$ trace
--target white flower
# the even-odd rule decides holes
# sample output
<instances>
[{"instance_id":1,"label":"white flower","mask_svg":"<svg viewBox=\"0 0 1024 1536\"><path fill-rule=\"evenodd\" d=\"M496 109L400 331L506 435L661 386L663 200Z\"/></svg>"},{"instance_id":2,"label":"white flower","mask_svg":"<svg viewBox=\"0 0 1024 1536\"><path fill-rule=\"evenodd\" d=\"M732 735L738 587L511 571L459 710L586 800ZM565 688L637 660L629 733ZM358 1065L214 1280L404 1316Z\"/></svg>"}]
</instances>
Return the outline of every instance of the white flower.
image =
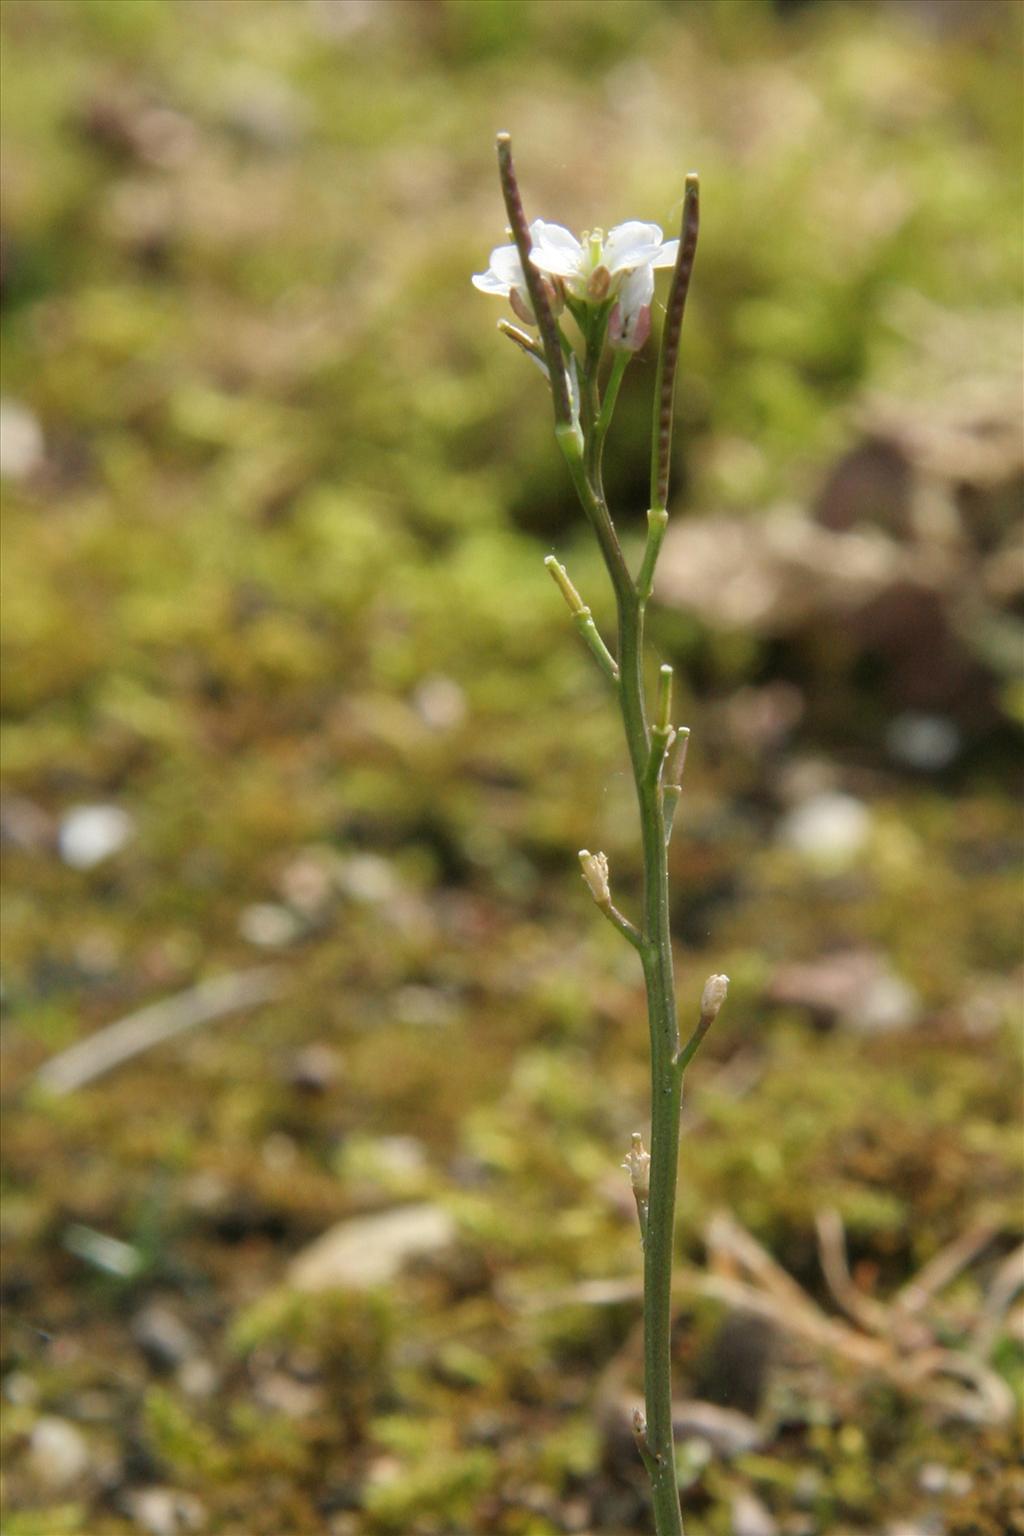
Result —
<instances>
[{"instance_id":1,"label":"white flower","mask_svg":"<svg viewBox=\"0 0 1024 1536\"><path fill-rule=\"evenodd\" d=\"M522 266L516 245L510 244L495 248L490 255L490 263L486 272L472 275L472 283L480 291L507 297L515 314L528 325L536 323ZM546 228L541 220L535 220L530 227L531 240L536 247L540 229ZM547 287L553 308L560 309L557 286L548 282Z\"/></svg>"},{"instance_id":2,"label":"white flower","mask_svg":"<svg viewBox=\"0 0 1024 1536\"><path fill-rule=\"evenodd\" d=\"M561 226L537 220L531 228L533 247L530 260L540 271L563 280L567 289L574 297L591 302L601 302L617 293L627 275L643 268L652 269L675 265L678 240L664 242L661 228L657 224L631 221L615 227L606 236L600 229L585 233L582 242Z\"/></svg>"},{"instance_id":3,"label":"white flower","mask_svg":"<svg viewBox=\"0 0 1024 1536\"><path fill-rule=\"evenodd\" d=\"M631 220L612 229L606 236L600 229L585 233L582 242L561 225L536 220L530 225L532 265L549 280L556 296L560 285L576 300L593 304L615 300L609 323L611 344L635 351L644 343L650 327L650 306L654 290L653 270L675 265L679 240L664 241L659 225ZM520 318L533 321L522 265L514 244L494 249L487 272L473 276L473 283L480 291L505 295Z\"/></svg>"}]
</instances>

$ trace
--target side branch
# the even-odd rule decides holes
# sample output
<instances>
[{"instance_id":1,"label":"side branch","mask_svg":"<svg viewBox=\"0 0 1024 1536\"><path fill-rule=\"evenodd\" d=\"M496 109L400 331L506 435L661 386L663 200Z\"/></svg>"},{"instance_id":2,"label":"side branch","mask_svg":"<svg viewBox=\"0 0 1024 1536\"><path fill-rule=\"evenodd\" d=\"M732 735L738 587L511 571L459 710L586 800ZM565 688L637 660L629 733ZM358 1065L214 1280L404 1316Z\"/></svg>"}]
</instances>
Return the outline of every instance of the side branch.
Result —
<instances>
[{"instance_id":1,"label":"side branch","mask_svg":"<svg viewBox=\"0 0 1024 1536\"><path fill-rule=\"evenodd\" d=\"M639 951L643 951L643 940L640 930L612 905L611 899L607 856L602 852L592 853L584 848L579 854L582 875L596 904L618 931Z\"/></svg>"},{"instance_id":2,"label":"side branch","mask_svg":"<svg viewBox=\"0 0 1024 1536\"><path fill-rule=\"evenodd\" d=\"M602 671L612 684L618 686L619 668L600 635L590 609L582 600L565 569L554 556L550 555L544 559L544 564L560 589L576 626Z\"/></svg>"},{"instance_id":3,"label":"side branch","mask_svg":"<svg viewBox=\"0 0 1024 1536\"><path fill-rule=\"evenodd\" d=\"M658 1459L651 1451L647 1438L647 1424L644 1415L638 1407L632 1414L632 1431L637 1448L649 1477L653 1480L658 1471Z\"/></svg>"},{"instance_id":4,"label":"side branch","mask_svg":"<svg viewBox=\"0 0 1024 1536\"><path fill-rule=\"evenodd\" d=\"M678 727L670 749L670 755L665 772L665 781L662 792L662 803L665 841L667 846L671 838L676 810L682 793L682 782L690 735L690 727Z\"/></svg>"},{"instance_id":5,"label":"side branch","mask_svg":"<svg viewBox=\"0 0 1024 1536\"><path fill-rule=\"evenodd\" d=\"M672 667L666 664L661 666L659 674L659 687L656 717L650 733L650 749L645 782L649 788L654 789L658 786L667 755L677 733L670 723L672 676Z\"/></svg>"},{"instance_id":6,"label":"side branch","mask_svg":"<svg viewBox=\"0 0 1024 1536\"><path fill-rule=\"evenodd\" d=\"M716 973L708 978L702 993L700 1019L689 1040L676 1055L673 1065L681 1076L697 1052L705 1036L717 1017L725 1000L728 991L729 977Z\"/></svg>"}]
</instances>

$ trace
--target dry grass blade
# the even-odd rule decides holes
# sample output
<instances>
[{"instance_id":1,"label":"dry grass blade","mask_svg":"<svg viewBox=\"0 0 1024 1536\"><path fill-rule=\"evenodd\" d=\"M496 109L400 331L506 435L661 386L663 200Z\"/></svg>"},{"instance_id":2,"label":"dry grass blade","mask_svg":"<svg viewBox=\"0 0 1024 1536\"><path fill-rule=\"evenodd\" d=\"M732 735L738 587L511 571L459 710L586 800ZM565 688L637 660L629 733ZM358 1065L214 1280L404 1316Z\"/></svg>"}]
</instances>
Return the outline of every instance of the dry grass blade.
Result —
<instances>
[{"instance_id":1,"label":"dry grass blade","mask_svg":"<svg viewBox=\"0 0 1024 1536\"><path fill-rule=\"evenodd\" d=\"M147 1050L200 1025L248 1007L266 1003L281 994L284 973L277 967L260 967L207 980L178 995L146 1007L102 1029L46 1062L37 1073L36 1082L48 1092L61 1097L78 1089Z\"/></svg>"},{"instance_id":2,"label":"dry grass blade","mask_svg":"<svg viewBox=\"0 0 1024 1536\"><path fill-rule=\"evenodd\" d=\"M1014 1298L1024 1287L1024 1245L1020 1245L1000 1265L989 1288L981 1314L972 1333L971 1344L972 1351L977 1358L986 1361L992 1350L1003 1318Z\"/></svg>"},{"instance_id":3,"label":"dry grass blade","mask_svg":"<svg viewBox=\"0 0 1024 1536\"><path fill-rule=\"evenodd\" d=\"M838 1306L852 1321L867 1332L885 1336L890 1330L891 1318L889 1309L857 1289L849 1270L844 1227L839 1212L831 1208L817 1212L815 1217L821 1268L832 1295Z\"/></svg>"},{"instance_id":4,"label":"dry grass blade","mask_svg":"<svg viewBox=\"0 0 1024 1536\"><path fill-rule=\"evenodd\" d=\"M915 1313L923 1309L936 1294L943 1289L985 1248L995 1235L995 1230L990 1224L976 1224L966 1230L934 1256L900 1291L892 1304L906 1313Z\"/></svg>"}]
</instances>

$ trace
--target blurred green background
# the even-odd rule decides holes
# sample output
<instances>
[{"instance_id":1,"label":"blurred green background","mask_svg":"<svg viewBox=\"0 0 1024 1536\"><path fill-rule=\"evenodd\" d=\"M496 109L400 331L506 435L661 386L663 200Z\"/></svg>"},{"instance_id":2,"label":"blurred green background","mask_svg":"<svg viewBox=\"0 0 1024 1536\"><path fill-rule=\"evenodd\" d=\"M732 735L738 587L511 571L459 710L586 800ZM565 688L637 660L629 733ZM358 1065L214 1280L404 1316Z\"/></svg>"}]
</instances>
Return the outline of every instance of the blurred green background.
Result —
<instances>
[{"instance_id":1,"label":"blurred green background","mask_svg":"<svg viewBox=\"0 0 1024 1536\"><path fill-rule=\"evenodd\" d=\"M672 856L683 1019L712 969L733 977L728 1006L690 1079L682 1166L676 1366L687 1531L694 1536L999 1536L1024 1529L1016 1437L1021 1384L1019 1103L1020 877L1014 757L1021 714L1020 8L1010 0L701 0L4 0L2 110L4 838L4 1535L503 1535L648 1531L644 1482L627 1427L638 1384L638 1241L622 1156L646 1113L646 1027L635 959L588 904L574 850L605 847L622 907L634 909L637 841L616 717L540 561L554 549L606 625L609 595L554 448L542 380L494 331L503 306L469 287L504 234L492 136L512 131L528 212L580 229L640 217L674 228L686 171L701 171L704 217L679 379L673 518L651 638L678 667L693 740ZM36 1078L43 1062L134 1010L220 977L251 1001L64 1093ZM632 365L608 449L609 491L630 550L643 532L653 352Z\"/></svg>"}]
</instances>

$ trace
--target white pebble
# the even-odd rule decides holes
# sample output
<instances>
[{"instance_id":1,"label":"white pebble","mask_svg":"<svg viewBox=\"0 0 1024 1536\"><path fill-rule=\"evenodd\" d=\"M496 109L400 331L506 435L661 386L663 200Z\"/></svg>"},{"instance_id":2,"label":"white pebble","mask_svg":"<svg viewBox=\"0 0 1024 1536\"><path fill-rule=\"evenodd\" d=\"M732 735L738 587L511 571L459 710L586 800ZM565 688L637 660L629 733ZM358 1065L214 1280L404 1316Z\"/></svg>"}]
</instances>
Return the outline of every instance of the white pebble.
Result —
<instances>
[{"instance_id":1,"label":"white pebble","mask_svg":"<svg viewBox=\"0 0 1024 1536\"><path fill-rule=\"evenodd\" d=\"M29 1448L29 1461L32 1472L41 1485L49 1489L61 1489L77 1481L86 1471L91 1460L85 1440L76 1427L67 1421L56 1417L44 1416L37 1421L31 1433Z\"/></svg>"},{"instance_id":2,"label":"white pebble","mask_svg":"<svg viewBox=\"0 0 1024 1536\"><path fill-rule=\"evenodd\" d=\"M414 690L413 699L414 706L423 721L430 729L440 732L451 729L462 723L466 714L466 702L464 692L457 682L444 676L434 675L423 679Z\"/></svg>"},{"instance_id":3,"label":"white pebble","mask_svg":"<svg viewBox=\"0 0 1024 1536\"><path fill-rule=\"evenodd\" d=\"M241 937L250 943L262 948L282 948L295 941L301 930L301 924L291 911L280 905L269 903L256 903L243 909L238 918L238 929Z\"/></svg>"},{"instance_id":4,"label":"white pebble","mask_svg":"<svg viewBox=\"0 0 1024 1536\"><path fill-rule=\"evenodd\" d=\"M138 1490L131 1495L130 1502L132 1515L139 1528L153 1536L183 1536L188 1533L201 1531L206 1522L205 1509L193 1495L176 1489L155 1486Z\"/></svg>"},{"instance_id":5,"label":"white pebble","mask_svg":"<svg viewBox=\"0 0 1024 1536\"><path fill-rule=\"evenodd\" d=\"M340 884L347 895L355 900L373 905L389 902L397 895L399 887L393 868L383 857L370 853L352 855L344 864L339 875Z\"/></svg>"},{"instance_id":6,"label":"white pebble","mask_svg":"<svg viewBox=\"0 0 1024 1536\"><path fill-rule=\"evenodd\" d=\"M864 803L852 796L839 792L828 791L816 794L797 806L784 817L778 829L779 841L810 861L827 866L843 866L851 862L865 847L871 831L871 813Z\"/></svg>"},{"instance_id":7,"label":"white pebble","mask_svg":"<svg viewBox=\"0 0 1024 1536\"><path fill-rule=\"evenodd\" d=\"M58 834L58 847L63 862L73 868L83 870L89 869L103 862L121 850L134 834L134 822L128 813L118 806L102 804L76 806L67 811L61 821Z\"/></svg>"},{"instance_id":8,"label":"white pebble","mask_svg":"<svg viewBox=\"0 0 1024 1536\"><path fill-rule=\"evenodd\" d=\"M21 403L11 399L0 400L0 477L8 480L21 481L30 477L43 463L45 447L42 430L34 414Z\"/></svg>"},{"instance_id":9,"label":"white pebble","mask_svg":"<svg viewBox=\"0 0 1024 1536\"><path fill-rule=\"evenodd\" d=\"M962 743L960 732L954 722L943 716L908 711L893 719L886 732L886 747L894 760L911 768L926 772L939 772L953 762L961 751Z\"/></svg>"}]
</instances>

